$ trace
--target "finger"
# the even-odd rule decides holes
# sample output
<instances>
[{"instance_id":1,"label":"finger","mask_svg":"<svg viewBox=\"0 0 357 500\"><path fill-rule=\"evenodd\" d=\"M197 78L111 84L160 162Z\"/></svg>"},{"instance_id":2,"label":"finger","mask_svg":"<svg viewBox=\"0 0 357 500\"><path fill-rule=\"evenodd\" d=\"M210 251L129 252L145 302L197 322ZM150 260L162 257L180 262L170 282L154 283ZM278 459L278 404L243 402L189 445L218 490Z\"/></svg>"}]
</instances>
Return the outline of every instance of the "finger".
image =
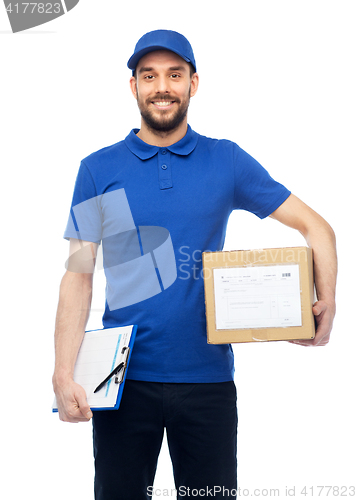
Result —
<instances>
[{"instance_id":1,"label":"finger","mask_svg":"<svg viewBox=\"0 0 357 500\"><path fill-rule=\"evenodd\" d=\"M326 311L327 307L326 304L321 301L318 301L314 303L312 309L314 315L317 316L318 316L325 311Z\"/></svg>"},{"instance_id":2,"label":"finger","mask_svg":"<svg viewBox=\"0 0 357 500\"><path fill-rule=\"evenodd\" d=\"M308 347L313 345L310 343L299 341L295 340L297 341L288 341L291 343L298 345L304 346Z\"/></svg>"},{"instance_id":3,"label":"finger","mask_svg":"<svg viewBox=\"0 0 357 500\"><path fill-rule=\"evenodd\" d=\"M309 347L317 347L324 346L328 344L329 340L322 339L320 341L313 339L309 342L310 341L292 341L292 343L294 343L298 345Z\"/></svg>"},{"instance_id":4,"label":"finger","mask_svg":"<svg viewBox=\"0 0 357 500\"><path fill-rule=\"evenodd\" d=\"M87 418L84 416L83 415L79 409L78 408L78 413L75 414L75 415L72 413L68 414L68 416L63 420L66 422L74 423L87 422L89 421L89 418Z\"/></svg>"},{"instance_id":5,"label":"finger","mask_svg":"<svg viewBox=\"0 0 357 500\"><path fill-rule=\"evenodd\" d=\"M89 406L88 405L84 407L82 407L80 409L82 414L87 421L91 419L93 416L93 414Z\"/></svg>"},{"instance_id":6,"label":"finger","mask_svg":"<svg viewBox=\"0 0 357 500\"><path fill-rule=\"evenodd\" d=\"M317 346L323 346L328 344L330 339L330 334L325 334L325 335L318 339L316 343Z\"/></svg>"},{"instance_id":7,"label":"finger","mask_svg":"<svg viewBox=\"0 0 357 500\"><path fill-rule=\"evenodd\" d=\"M75 423L82 422L86 422L90 419L82 413L79 402L78 403L78 398L74 394L74 399L70 403L64 407L60 415L60 419L65 422ZM82 405L87 405L86 399L84 398Z\"/></svg>"},{"instance_id":8,"label":"finger","mask_svg":"<svg viewBox=\"0 0 357 500\"><path fill-rule=\"evenodd\" d=\"M323 346L328 344L329 340L328 338L326 339L325 337L319 340L319 339L315 337L314 339L308 340L290 340L289 342L294 344L302 346L311 347Z\"/></svg>"},{"instance_id":9,"label":"finger","mask_svg":"<svg viewBox=\"0 0 357 500\"><path fill-rule=\"evenodd\" d=\"M80 396L77 398L80 414L81 412L81 416L84 417L85 420L89 420L91 419L93 415L89 405L87 401L85 396Z\"/></svg>"},{"instance_id":10,"label":"finger","mask_svg":"<svg viewBox=\"0 0 357 500\"><path fill-rule=\"evenodd\" d=\"M64 422L72 423L87 422L88 420L87 418L83 417L82 413L81 413L78 408L76 411L71 410L67 412L64 412L60 414L60 420Z\"/></svg>"}]
</instances>

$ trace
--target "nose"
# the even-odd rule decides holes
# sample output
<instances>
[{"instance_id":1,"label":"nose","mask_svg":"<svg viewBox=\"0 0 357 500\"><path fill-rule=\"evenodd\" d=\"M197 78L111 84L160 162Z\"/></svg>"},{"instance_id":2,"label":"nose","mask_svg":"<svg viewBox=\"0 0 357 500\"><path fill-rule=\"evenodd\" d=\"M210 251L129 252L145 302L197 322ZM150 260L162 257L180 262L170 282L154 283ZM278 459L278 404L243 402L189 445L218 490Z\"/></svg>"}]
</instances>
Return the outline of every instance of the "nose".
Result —
<instances>
[{"instance_id":1,"label":"nose","mask_svg":"<svg viewBox=\"0 0 357 500\"><path fill-rule=\"evenodd\" d=\"M167 78L163 75L159 76L158 75L156 79L155 80L156 86L155 84L155 89L156 93L169 93L170 91L170 87L168 78Z\"/></svg>"}]
</instances>

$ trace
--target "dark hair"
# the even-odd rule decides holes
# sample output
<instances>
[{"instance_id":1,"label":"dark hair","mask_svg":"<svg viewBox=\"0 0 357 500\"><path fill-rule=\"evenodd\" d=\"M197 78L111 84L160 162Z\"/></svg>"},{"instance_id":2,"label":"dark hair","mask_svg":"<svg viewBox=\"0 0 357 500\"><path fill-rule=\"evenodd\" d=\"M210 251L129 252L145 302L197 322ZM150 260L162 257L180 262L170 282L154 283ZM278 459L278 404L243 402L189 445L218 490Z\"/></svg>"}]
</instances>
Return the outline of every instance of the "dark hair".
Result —
<instances>
[{"instance_id":1,"label":"dark hair","mask_svg":"<svg viewBox=\"0 0 357 500\"><path fill-rule=\"evenodd\" d=\"M192 63L189 63L190 69L190 76L191 78L196 71Z\"/></svg>"}]
</instances>

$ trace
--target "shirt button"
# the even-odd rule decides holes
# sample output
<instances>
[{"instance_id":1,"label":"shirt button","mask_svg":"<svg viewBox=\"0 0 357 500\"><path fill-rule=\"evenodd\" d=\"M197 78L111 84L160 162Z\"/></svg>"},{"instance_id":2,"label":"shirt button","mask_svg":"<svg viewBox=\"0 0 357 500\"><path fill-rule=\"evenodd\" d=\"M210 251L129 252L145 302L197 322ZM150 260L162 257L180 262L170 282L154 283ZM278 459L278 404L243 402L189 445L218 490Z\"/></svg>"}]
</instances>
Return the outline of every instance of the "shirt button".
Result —
<instances>
[{"instance_id":1,"label":"shirt button","mask_svg":"<svg viewBox=\"0 0 357 500\"><path fill-rule=\"evenodd\" d=\"M160 152L164 155L168 152L166 151L168 150L164 149Z\"/></svg>"},{"instance_id":2,"label":"shirt button","mask_svg":"<svg viewBox=\"0 0 357 500\"><path fill-rule=\"evenodd\" d=\"M167 165L163 165L160 167L164 170L168 169L167 168Z\"/></svg>"}]
</instances>

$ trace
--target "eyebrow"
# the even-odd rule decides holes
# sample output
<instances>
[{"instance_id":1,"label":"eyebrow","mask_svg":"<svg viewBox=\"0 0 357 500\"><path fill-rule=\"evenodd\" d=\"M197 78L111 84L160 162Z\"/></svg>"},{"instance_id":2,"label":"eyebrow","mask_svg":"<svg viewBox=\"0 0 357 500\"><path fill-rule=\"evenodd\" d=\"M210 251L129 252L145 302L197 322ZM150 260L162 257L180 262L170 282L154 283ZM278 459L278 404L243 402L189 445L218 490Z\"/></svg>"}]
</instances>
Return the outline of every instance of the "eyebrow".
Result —
<instances>
[{"instance_id":1,"label":"eyebrow","mask_svg":"<svg viewBox=\"0 0 357 500\"><path fill-rule=\"evenodd\" d=\"M143 67L139 69L139 73L148 72L152 71L154 69L150 67Z\"/></svg>"},{"instance_id":2,"label":"eyebrow","mask_svg":"<svg viewBox=\"0 0 357 500\"><path fill-rule=\"evenodd\" d=\"M175 67L170 67L169 70L172 71L184 71L186 68L183 66L173 66Z\"/></svg>"},{"instance_id":3,"label":"eyebrow","mask_svg":"<svg viewBox=\"0 0 357 500\"><path fill-rule=\"evenodd\" d=\"M154 71L154 68L150 67L141 67L138 72L140 74L144 72L149 72ZM169 68L169 71L184 71L185 69L185 67L183 66L174 66Z\"/></svg>"}]
</instances>

